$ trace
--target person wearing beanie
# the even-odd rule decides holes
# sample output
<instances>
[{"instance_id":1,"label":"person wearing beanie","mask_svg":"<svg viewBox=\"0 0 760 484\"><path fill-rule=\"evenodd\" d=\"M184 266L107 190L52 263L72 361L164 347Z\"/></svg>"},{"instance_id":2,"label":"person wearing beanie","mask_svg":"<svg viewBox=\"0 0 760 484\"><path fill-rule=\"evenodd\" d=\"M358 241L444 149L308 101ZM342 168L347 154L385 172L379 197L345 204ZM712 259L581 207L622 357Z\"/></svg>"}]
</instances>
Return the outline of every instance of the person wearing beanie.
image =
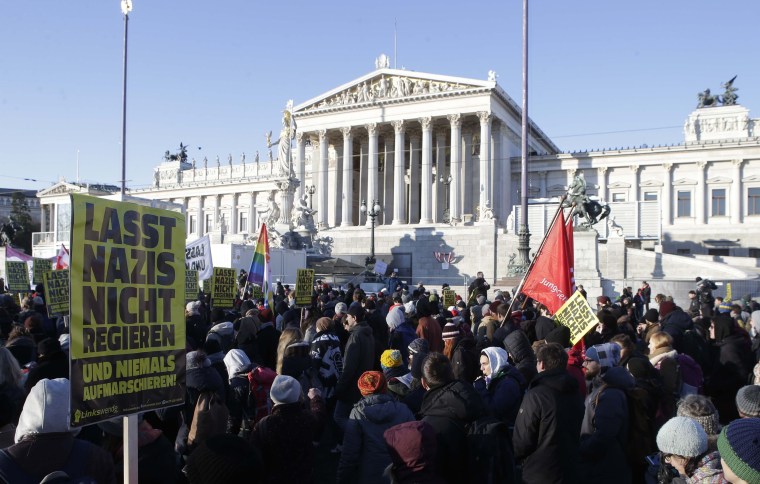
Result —
<instances>
[{"instance_id":1,"label":"person wearing beanie","mask_svg":"<svg viewBox=\"0 0 760 484\"><path fill-rule=\"evenodd\" d=\"M408 370L403 364L402 356L400 350L389 350L384 351L381 355L380 360L380 364L385 377L389 380L392 378L402 376L406 374Z\"/></svg>"},{"instance_id":2,"label":"person wearing beanie","mask_svg":"<svg viewBox=\"0 0 760 484\"><path fill-rule=\"evenodd\" d=\"M301 385L295 378L279 374L273 381L270 391L270 397L274 405L270 414L257 422L251 434L252 443L260 450L265 469L263 482L275 483L312 482L315 456L314 441L318 435L326 416L324 402L318 389L312 387L308 392L308 402L304 406Z\"/></svg>"},{"instance_id":3,"label":"person wearing beanie","mask_svg":"<svg viewBox=\"0 0 760 484\"><path fill-rule=\"evenodd\" d=\"M317 332L310 346L310 355L312 363L312 367L317 370L317 375L322 387L322 395L326 402L328 409L334 409L335 393L335 389L339 377L343 370L343 356L340 347L340 340L333 332L334 322L328 317L321 317L316 322L316 326Z\"/></svg>"},{"instance_id":4,"label":"person wearing beanie","mask_svg":"<svg viewBox=\"0 0 760 484\"><path fill-rule=\"evenodd\" d=\"M638 337L643 341L645 345L648 345L651 338L652 334L661 330L659 322L659 314L657 310L651 307L644 315L644 318L637 324L636 330ZM648 354L648 349L646 351Z\"/></svg>"},{"instance_id":5,"label":"person wearing beanie","mask_svg":"<svg viewBox=\"0 0 760 484\"><path fill-rule=\"evenodd\" d=\"M203 442L188 458L184 471L190 484L225 484L244 483L256 484L265 482L264 478L264 469L259 454L251 444L240 437L228 434L212 437Z\"/></svg>"},{"instance_id":6,"label":"person wearing beanie","mask_svg":"<svg viewBox=\"0 0 760 484\"><path fill-rule=\"evenodd\" d=\"M526 384L524 377L515 367L509 364L507 351L499 347L490 347L481 351L480 360L480 368L483 376L476 379L473 386L482 399L490 415L504 422L513 427Z\"/></svg>"},{"instance_id":7,"label":"person wearing beanie","mask_svg":"<svg viewBox=\"0 0 760 484\"><path fill-rule=\"evenodd\" d=\"M68 355L61 348L59 341L54 338L47 338L37 343L37 365L30 369L24 386L27 393L42 379L69 378L69 366Z\"/></svg>"},{"instance_id":8,"label":"person wearing beanie","mask_svg":"<svg viewBox=\"0 0 760 484\"><path fill-rule=\"evenodd\" d=\"M358 378L357 386L363 397L353 408L345 429L342 452L337 471L337 480L339 484L356 482L381 484L387 482L382 475L384 470L391 462L383 436L386 430L398 424L415 420L414 415L406 405L397 401L386 393L387 383L383 373L376 371L366 371Z\"/></svg>"},{"instance_id":9,"label":"person wearing beanie","mask_svg":"<svg viewBox=\"0 0 760 484\"><path fill-rule=\"evenodd\" d=\"M760 437L760 418L747 418L733 421L722 430L718 440L718 449L725 479L732 483L760 483Z\"/></svg>"},{"instance_id":10,"label":"person wearing beanie","mask_svg":"<svg viewBox=\"0 0 760 484\"><path fill-rule=\"evenodd\" d=\"M676 416L666 422L658 432L656 441L664 462L674 467L687 482L722 482L723 472L720 463L720 454L716 451L710 451L708 445L708 436L700 424L688 417Z\"/></svg>"},{"instance_id":11,"label":"person wearing beanie","mask_svg":"<svg viewBox=\"0 0 760 484\"><path fill-rule=\"evenodd\" d=\"M425 392L425 388L421 385L422 367L426 357L430 353L429 346L426 340L418 338L413 341L408 347L409 360L408 365L410 372L402 377L396 379L406 386L407 389L401 401L408 406L413 413L417 414L420 410ZM391 382L391 388L395 382ZM394 390L394 393L401 393Z\"/></svg>"},{"instance_id":12,"label":"person wearing beanie","mask_svg":"<svg viewBox=\"0 0 760 484\"><path fill-rule=\"evenodd\" d=\"M14 437L15 444L3 450L4 457L0 461L0 475L16 475L21 477L9 482L40 482L50 473L65 470L73 482L79 482L79 478L89 478L88 482L116 482L114 463L110 454L105 450L87 441L75 438L80 429L71 428L69 422L70 383L68 379L41 379L31 390L24 404Z\"/></svg>"},{"instance_id":13,"label":"person wearing beanie","mask_svg":"<svg viewBox=\"0 0 760 484\"><path fill-rule=\"evenodd\" d=\"M408 347L417 337L415 329L406 317L403 306L398 306L390 309L386 317L386 321L389 331L389 349L400 350L405 367L409 363L409 354Z\"/></svg>"},{"instance_id":14,"label":"person wearing beanie","mask_svg":"<svg viewBox=\"0 0 760 484\"><path fill-rule=\"evenodd\" d=\"M746 385L737 392L736 399L736 405L740 418L755 418L760 417L760 385Z\"/></svg>"},{"instance_id":15,"label":"person wearing beanie","mask_svg":"<svg viewBox=\"0 0 760 484\"><path fill-rule=\"evenodd\" d=\"M678 403L677 416L689 417L698 423L703 429L707 435L708 441L708 448L711 452L717 450L717 440L721 429L718 412L711 400L707 396L694 394L687 395Z\"/></svg>"},{"instance_id":16,"label":"person wearing beanie","mask_svg":"<svg viewBox=\"0 0 760 484\"><path fill-rule=\"evenodd\" d=\"M444 353L451 362L455 378L466 383L473 383L479 374L479 363L475 340L470 332L461 331L461 324L462 318L457 316L449 319L443 329Z\"/></svg>"}]
</instances>

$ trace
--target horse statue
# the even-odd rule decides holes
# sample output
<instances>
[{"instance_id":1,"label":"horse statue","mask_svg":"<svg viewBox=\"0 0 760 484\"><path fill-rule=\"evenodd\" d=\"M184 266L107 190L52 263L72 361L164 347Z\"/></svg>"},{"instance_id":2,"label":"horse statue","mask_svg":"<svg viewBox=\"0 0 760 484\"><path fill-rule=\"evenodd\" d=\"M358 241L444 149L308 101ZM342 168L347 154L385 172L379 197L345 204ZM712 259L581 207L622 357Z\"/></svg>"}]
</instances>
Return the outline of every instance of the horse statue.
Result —
<instances>
[{"instance_id":1,"label":"horse statue","mask_svg":"<svg viewBox=\"0 0 760 484\"><path fill-rule=\"evenodd\" d=\"M9 221L7 223L0 225L0 246L10 246L18 231L19 231L23 228L11 217L9 217Z\"/></svg>"},{"instance_id":2,"label":"horse statue","mask_svg":"<svg viewBox=\"0 0 760 484\"><path fill-rule=\"evenodd\" d=\"M705 91L698 93L698 104L697 108L712 107L717 106L718 102L720 101L719 96L715 96L711 95L709 87Z\"/></svg>"},{"instance_id":3,"label":"horse statue","mask_svg":"<svg viewBox=\"0 0 760 484\"><path fill-rule=\"evenodd\" d=\"M586 193L586 183L582 173L575 177L561 203L561 208L571 208L570 219L576 215L585 220L581 224L582 227L589 228L608 216L610 212L610 207L606 204L603 205L595 200L591 200Z\"/></svg>"}]
</instances>

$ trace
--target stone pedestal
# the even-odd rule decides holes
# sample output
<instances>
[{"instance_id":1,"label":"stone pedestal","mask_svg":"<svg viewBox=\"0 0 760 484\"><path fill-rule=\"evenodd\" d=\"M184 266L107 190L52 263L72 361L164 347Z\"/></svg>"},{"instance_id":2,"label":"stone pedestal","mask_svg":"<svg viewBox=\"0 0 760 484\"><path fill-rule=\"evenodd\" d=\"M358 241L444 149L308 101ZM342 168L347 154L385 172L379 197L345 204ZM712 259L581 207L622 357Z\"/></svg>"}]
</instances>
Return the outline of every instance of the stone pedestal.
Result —
<instances>
[{"instance_id":1,"label":"stone pedestal","mask_svg":"<svg viewBox=\"0 0 760 484\"><path fill-rule=\"evenodd\" d=\"M626 278L626 264L625 239L621 237L616 237L610 236L607 241L605 261L603 274L604 273L606 279L613 279L617 280Z\"/></svg>"},{"instance_id":2,"label":"stone pedestal","mask_svg":"<svg viewBox=\"0 0 760 484\"><path fill-rule=\"evenodd\" d=\"M687 119L684 126L684 136L686 142L699 142L752 137L751 128L752 128L748 109L739 105L731 105L729 106L720 106L699 108L692 112Z\"/></svg>"},{"instance_id":3,"label":"stone pedestal","mask_svg":"<svg viewBox=\"0 0 760 484\"><path fill-rule=\"evenodd\" d=\"M294 195L296 190L301 183L295 178L289 178L289 179L275 182L278 188L277 198L277 202L280 208L280 217L277 225L288 225L286 232L290 230L291 221L290 219L293 207Z\"/></svg>"},{"instance_id":4,"label":"stone pedestal","mask_svg":"<svg viewBox=\"0 0 760 484\"><path fill-rule=\"evenodd\" d=\"M574 233L574 273L576 285L583 285L590 299L602 294L601 285L601 275L599 269L598 238L598 233L592 229L583 229L575 226Z\"/></svg>"}]
</instances>

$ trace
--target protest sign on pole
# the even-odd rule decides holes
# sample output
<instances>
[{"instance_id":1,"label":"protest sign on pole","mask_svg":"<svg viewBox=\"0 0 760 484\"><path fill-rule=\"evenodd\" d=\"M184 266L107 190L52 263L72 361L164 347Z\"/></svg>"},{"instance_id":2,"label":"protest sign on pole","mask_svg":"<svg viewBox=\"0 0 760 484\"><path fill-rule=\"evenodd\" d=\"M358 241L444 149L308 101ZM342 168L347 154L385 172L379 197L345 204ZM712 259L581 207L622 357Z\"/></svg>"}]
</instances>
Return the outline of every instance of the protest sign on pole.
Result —
<instances>
[{"instance_id":1,"label":"protest sign on pole","mask_svg":"<svg viewBox=\"0 0 760 484\"><path fill-rule=\"evenodd\" d=\"M120 416L182 404L185 400L185 324L183 299L185 272L184 258L185 220L181 213L72 193L71 198L72 216L70 254L70 323L71 393L70 426L79 427Z\"/></svg>"},{"instance_id":2,"label":"protest sign on pole","mask_svg":"<svg viewBox=\"0 0 760 484\"><path fill-rule=\"evenodd\" d=\"M55 271L51 270L43 274L43 281L45 293L45 300L50 317L69 315L70 294L69 287L69 269Z\"/></svg>"},{"instance_id":3,"label":"protest sign on pole","mask_svg":"<svg viewBox=\"0 0 760 484\"><path fill-rule=\"evenodd\" d=\"M579 342L588 331L592 329L598 324L598 320L593 310L580 291L576 291L560 308L554 315L555 322L569 328L571 333L570 338L573 345Z\"/></svg>"},{"instance_id":4,"label":"protest sign on pole","mask_svg":"<svg viewBox=\"0 0 760 484\"><path fill-rule=\"evenodd\" d=\"M185 264L187 270L197 270L199 279L206 280L213 276L213 266L210 237L206 235L186 245L185 252Z\"/></svg>"},{"instance_id":5,"label":"protest sign on pole","mask_svg":"<svg viewBox=\"0 0 760 484\"><path fill-rule=\"evenodd\" d=\"M312 269L298 269L297 274L295 292L295 297L296 305L300 307L310 306L312 301L312 295L314 288L314 277L315 271Z\"/></svg>"},{"instance_id":6,"label":"protest sign on pole","mask_svg":"<svg viewBox=\"0 0 760 484\"><path fill-rule=\"evenodd\" d=\"M33 258L33 270L32 283L36 285L39 284L43 284L43 275L47 272L52 270L52 261L49 259L37 258Z\"/></svg>"},{"instance_id":7,"label":"protest sign on pole","mask_svg":"<svg viewBox=\"0 0 760 484\"><path fill-rule=\"evenodd\" d=\"M375 263L374 268L374 272L382 276L384 276L387 270L387 263L384 263L386 262L380 260L376 260Z\"/></svg>"},{"instance_id":8,"label":"protest sign on pole","mask_svg":"<svg viewBox=\"0 0 760 484\"><path fill-rule=\"evenodd\" d=\"M443 299L443 303L444 309L456 305L456 294L454 290L448 289L444 289L442 292Z\"/></svg>"},{"instance_id":9,"label":"protest sign on pole","mask_svg":"<svg viewBox=\"0 0 760 484\"><path fill-rule=\"evenodd\" d=\"M234 269L228 268L214 267L213 270L211 293L212 306L215 308L232 309L237 295L237 283Z\"/></svg>"},{"instance_id":10,"label":"protest sign on pole","mask_svg":"<svg viewBox=\"0 0 760 484\"><path fill-rule=\"evenodd\" d=\"M14 261L5 260L6 286L10 292L26 292L30 291L29 274L29 269L26 262Z\"/></svg>"},{"instance_id":11,"label":"protest sign on pole","mask_svg":"<svg viewBox=\"0 0 760 484\"><path fill-rule=\"evenodd\" d=\"M199 289L198 270L186 270L185 287L185 303L192 301L198 300Z\"/></svg>"},{"instance_id":12,"label":"protest sign on pole","mask_svg":"<svg viewBox=\"0 0 760 484\"><path fill-rule=\"evenodd\" d=\"M263 290L261 286L257 284L252 284L251 287L251 297L255 300L253 301L257 301L264 298L264 295Z\"/></svg>"}]
</instances>

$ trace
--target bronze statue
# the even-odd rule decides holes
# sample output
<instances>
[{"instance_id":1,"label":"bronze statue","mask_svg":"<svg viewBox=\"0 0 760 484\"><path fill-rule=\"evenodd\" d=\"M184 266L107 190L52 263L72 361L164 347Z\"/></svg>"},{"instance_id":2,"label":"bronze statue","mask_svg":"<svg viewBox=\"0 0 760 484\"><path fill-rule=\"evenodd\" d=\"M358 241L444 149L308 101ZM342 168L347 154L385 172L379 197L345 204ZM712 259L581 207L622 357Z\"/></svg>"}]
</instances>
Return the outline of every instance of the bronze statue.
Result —
<instances>
[{"instance_id":1,"label":"bronze statue","mask_svg":"<svg viewBox=\"0 0 760 484\"><path fill-rule=\"evenodd\" d=\"M722 104L725 106L736 105L736 100L738 99L738 95L734 93L739 89L732 86L737 76L734 77L722 85L725 90L722 96Z\"/></svg>"},{"instance_id":2,"label":"bronze statue","mask_svg":"<svg viewBox=\"0 0 760 484\"><path fill-rule=\"evenodd\" d=\"M610 212L610 208L608 204L603 205L600 203L589 198L586 193L586 183L582 173L576 176L568 188L567 194L561 203L562 208L571 208L570 219L576 215L585 220L580 225L584 227L589 228L608 216Z\"/></svg>"},{"instance_id":3,"label":"bronze statue","mask_svg":"<svg viewBox=\"0 0 760 484\"><path fill-rule=\"evenodd\" d=\"M704 91L698 94L698 104L697 108L712 107L716 106L719 101L719 97L711 95L709 88Z\"/></svg>"}]
</instances>

